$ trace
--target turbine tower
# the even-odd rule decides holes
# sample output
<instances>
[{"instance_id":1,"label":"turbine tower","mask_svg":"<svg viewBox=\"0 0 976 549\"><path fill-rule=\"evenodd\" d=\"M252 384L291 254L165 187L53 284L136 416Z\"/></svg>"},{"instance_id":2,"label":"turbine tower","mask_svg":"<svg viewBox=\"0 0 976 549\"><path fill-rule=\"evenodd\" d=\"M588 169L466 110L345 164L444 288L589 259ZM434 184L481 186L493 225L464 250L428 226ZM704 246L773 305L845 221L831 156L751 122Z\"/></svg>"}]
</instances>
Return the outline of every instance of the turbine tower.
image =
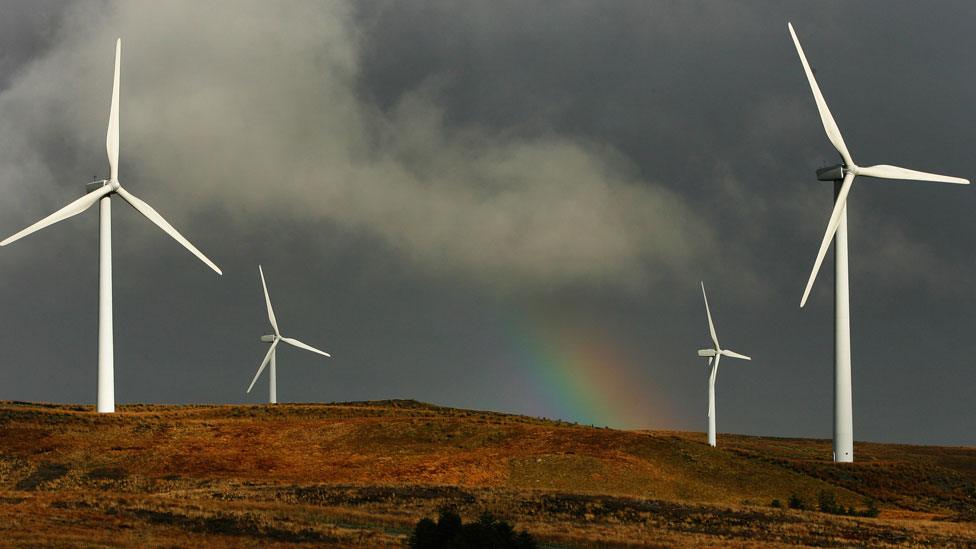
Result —
<instances>
[{"instance_id":1,"label":"turbine tower","mask_svg":"<svg viewBox=\"0 0 976 549\"><path fill-rule=\"evenodd\" d=\"M115 411L114 386L114 370L112 288L111 221L111 196L117 195L178 242L217 273L222 274L220 269L185 238L152 207L129 192L121 186L118 178L119 150L119 94L121 42L119 37L116 46L113 89L106 142L110 171L110 179L92 182L86 186L86 194L56 212L0 242L0 246L4 246L41 229L81 213L98 203L100 215L99 230L99 304L98 349L98 379L97 412L102 413L111 413Z\"/></svg>"},{"instance_id":2,"label":"turbine tower","mask_svg":"<svg viewBox=\"0 0 976 549\"><path fill-rule=\"evenodd\" d=\"M707 427L708 445L716 447L715 384L719 364L721 356L751 361L750 357L735 352L730 350L721 348L710 312L703 282L701 282L703 297L706 309L710 335L713 345L712 349L702 349L697 351L698 357L705 357L709 359L708 363L711 368L708 387L708 418Z\"/></svg>"},{"instance_id":3,"label":"turbine tower","mask_svg":"<svg viewBox=\"0 0 976 549\"><path fill-rule=\"evenodd\" d=\"M264 368L270 364L269 373L269 402L273 404L277 403L276 384L276 348L279 342L283 341L296 347L317 353L326 357L331 357L331 355L295 339L282 336L278 327L265 280L262 268L259 264L259 271L267 309L269 321L275 334L265 335L260 338L262 342L270 342L271 344L247 391L249 394Z\"/></svg>"},{"instance_id":4,"label":"turbine tower","mask_svg":"<svg viewBox=\"0 0 976 549\"><path fill-rule=\"evenodd\" d=\"M811 273L800 303L801 308L805 305L830 243L834 238L835 250L835 343L833 458L835 462L852 462L854 458L851 370L850 315L848 259L848 235L846 203L856 176L963 184L970 183L966 179L917 171L889 165L880 165L861 167L855 164L836 123L829 110L791 23L788 27L814 97L825 130L828 138L841 157L841 164L816 170L820 181L833 181L835 190L835 203Z\"/></svg>"}]
</instances>

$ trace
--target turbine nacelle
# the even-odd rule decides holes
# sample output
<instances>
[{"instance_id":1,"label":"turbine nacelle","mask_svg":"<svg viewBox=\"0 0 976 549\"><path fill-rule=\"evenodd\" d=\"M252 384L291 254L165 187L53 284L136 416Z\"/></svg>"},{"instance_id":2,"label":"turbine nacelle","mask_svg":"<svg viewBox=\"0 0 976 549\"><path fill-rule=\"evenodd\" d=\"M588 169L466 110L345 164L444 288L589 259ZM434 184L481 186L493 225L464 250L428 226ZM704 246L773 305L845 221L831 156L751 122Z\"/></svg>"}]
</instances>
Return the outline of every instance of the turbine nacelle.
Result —
<instances>
[{"instance_id":1,"label":"turbine nacelle","mask_svg":"<svg viewBox=\"0 0 976 549\"><path fill-rule=\"evenodd\" d=\"M817 179L821 181L839 181L844 179L846 169L843 164L822 168L817 170Z\"/></svg>"},{"instance_id":2,"label":"turbine nacelle","mask_svg":"<svg viewBox=\"0 0 976 549\"><path fill-rule=\"evenodd\" d=\"M719 353L714 349L702 349L697 351L698 356L701 357L713 357L717 355Z\"/></svg>"},{"instance_id":3,"label":"turbine nacelle","mask_svg":"<svg viewBox=\"0 0 976 549\"><path fill-rule=\"evenodd\" d=\"M93 181L85 185L85 195L96 191L100 189L110 182L108 180L104 179L97 181Z\"/></svg>"},{"instance_id":4,"label":"turbine nacelle","mask_svg":"<svg viewBox=\"0 0 976 549\"><path fill-rule=\"evenodd\" d=\"M260 339L261 342L265 342L270 343L275 341L276 337L275 335L262 335Z\"/></svg>"},{"instance_id":5,"label":"turbine nacelle","mask_svg":"<svg viewBox=\"0 0 976 549\"><path fill-rule=\"evenodd\" d=\"M98 191L107 186L112 188L111 189L110 193L118 191L121 186L119 182L105 179L97 181L94 181L85 185L85 194L89 194Z\"/></svg>"}]
</instances>

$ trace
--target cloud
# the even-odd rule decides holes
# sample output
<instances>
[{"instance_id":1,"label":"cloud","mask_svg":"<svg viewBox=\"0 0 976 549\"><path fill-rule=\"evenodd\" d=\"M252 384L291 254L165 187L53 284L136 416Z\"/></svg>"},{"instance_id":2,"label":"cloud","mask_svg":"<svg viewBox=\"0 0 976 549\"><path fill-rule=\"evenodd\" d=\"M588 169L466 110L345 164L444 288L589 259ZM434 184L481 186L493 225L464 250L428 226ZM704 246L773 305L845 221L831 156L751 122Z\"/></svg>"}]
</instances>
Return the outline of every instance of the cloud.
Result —
<instances>
[{"instance_id":1,"label":"cloud","mask_svg":"<svg viewBox=\"0 0 976 549\"><path fill-rule=\"evenodd\" d=\"M517 290L577 286L637 287L691 269L713 246L712 232L683 197L655 183L638 178L632 164L606 144L550 131L528 131L447 124L439 99L438 75L432 74L382 109L359 90L360 37L351 5L342 3L238 2L144 2L73 6L48 50L28 65L0 94L0 183L12 198L4 207L4 223L26 224L70 199L90 173L105 174L102 139L108 108L114 36L123 36L121 180L128 188L153 204L190 234L226 229L211 226L214 211L240 224L261 223L274 232L276 219L313 224L321 221L372 240L424 274L462 277L494 287Z\"/></svg>"}]
</instances>

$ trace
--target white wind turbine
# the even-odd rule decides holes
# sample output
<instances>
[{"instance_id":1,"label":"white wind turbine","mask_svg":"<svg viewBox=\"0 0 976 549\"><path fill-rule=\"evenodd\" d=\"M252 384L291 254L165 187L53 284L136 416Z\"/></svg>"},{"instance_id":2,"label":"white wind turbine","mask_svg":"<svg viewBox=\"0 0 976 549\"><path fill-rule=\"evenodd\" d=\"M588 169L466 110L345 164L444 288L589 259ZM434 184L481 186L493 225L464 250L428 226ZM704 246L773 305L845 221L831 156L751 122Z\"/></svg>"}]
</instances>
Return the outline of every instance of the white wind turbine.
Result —
<instances>
[{"instance_id":1,"label":"white wind turbine","mask_svg":"<svg viewBox=\"0 0 976 549\"><path fill-rule=\"evenodd\" d=\"M317 353L326 357L331 357L330 354L315 348L295 339L282 336L278 327L263 273L263 270L259 264L259 269L269 320L274 332L274 335L265 335L261 337L261 342L270 342L271 344L247 391L249 394L265 367L270 363L269 374L269 403L277 403L276 386L276 348L279 342L283 341L296 347Z\"/></svg>"},{"instance_id":2,"label":"white wind turbine","mask_svg":"<svg viewBox=\"0 0 976 549\"><path fill-rule=\"evenodd\" d=\"M122 187L118 181L119 147L119 97L121 41L119 37L116 46L113 89L106 143L111 175L110 179L89 183L86 187L87 194L45 218L0 242L0 246L4 246L34 232L83 212L99 202L100 221L99 230L99 277L98 380L97 411L101 413L114 413L114 371L112 287L111 226L111 196L117 195L168 234L216 272L222 274L220 269L185 238L154 209Z\"/></svg>"},{"instance_id":3,"label":"white wind turbine","mask_svg":"<svg viewBox=\"0 0 976 549\"><path fill-rule=\"evenodd\" d=\"M708 444L716 447L715 389L715 382L721 356L752 361L751 358L727 349L721 349L711 315L703 282L701 284L709 327L710 336L714 346L712 349L703 349L696 351L699 357L708 357L711 368L708 387L708 424L707 428Z\"/></svg>"},{"instance_id":4,"label":"white wind turbine","mask_svg":"<svg viewBox=\"0 0 976 549\"><path fill-rule=\"evenodd\" d=\"M917 171L889 165L862 167L855 164L846 146L839 129L829 110L791 23L788 27L815 99L824 128L829 139L842 158L842 164L817 170L818 180L833 181L835 185L835 204L828 222L826 231L800 303L801 308L805 305L831 240L835 238L835 346L833 460L837 462L853 462L853 415L852 406L848 250L846 202L856 176L963 184L970 183L965 179Z\"/></svg>"}]
</instances>

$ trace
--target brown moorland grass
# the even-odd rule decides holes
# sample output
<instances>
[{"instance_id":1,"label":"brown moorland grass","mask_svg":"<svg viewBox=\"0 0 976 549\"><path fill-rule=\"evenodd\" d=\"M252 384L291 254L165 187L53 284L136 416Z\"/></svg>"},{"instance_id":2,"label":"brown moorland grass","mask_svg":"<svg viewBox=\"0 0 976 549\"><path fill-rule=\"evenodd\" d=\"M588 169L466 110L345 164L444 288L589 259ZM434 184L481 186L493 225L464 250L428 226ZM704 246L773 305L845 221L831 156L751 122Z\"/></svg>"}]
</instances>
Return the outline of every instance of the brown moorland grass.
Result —
<instances>
[{"instance_id":1,"label":"brown moorland grass","mask_svg":"<svg viewBox=\"0 0 976 549\"><path fill-rule=\"evenodd\" d=\"M610 430L512 415L439 407L409 400L353 403L238 406L126 405L113 415L97 415L90 406L0 402L0 544L30 546L203 546L226 547L320 545L379 547L404 544L413 523L447 505L470 519L487 510L530 532L548 546L770 546L893 545L976 546L976 448L857 443L858 463L841 465L830 463L830 441L722 435L721 448L708 447L700 433ZM832 492L840 505L864 510L866 497L876 500L881 512L876 519L770 507L770 501L796 494L814 508L820 491Z\"/></svg>"}]
</instances>

